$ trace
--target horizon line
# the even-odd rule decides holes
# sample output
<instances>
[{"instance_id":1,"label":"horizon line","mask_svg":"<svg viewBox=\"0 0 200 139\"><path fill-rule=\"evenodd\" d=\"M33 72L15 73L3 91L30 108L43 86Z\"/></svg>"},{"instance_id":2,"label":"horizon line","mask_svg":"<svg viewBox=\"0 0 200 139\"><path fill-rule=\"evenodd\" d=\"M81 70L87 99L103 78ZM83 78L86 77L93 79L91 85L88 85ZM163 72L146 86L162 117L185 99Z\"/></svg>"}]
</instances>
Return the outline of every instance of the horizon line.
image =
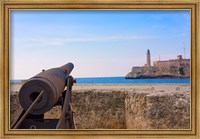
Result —
<instances>
[{"instance_id":1,"label":"horizon line","mask_svg":"<svg viewBox=\"0 0 200 139\"><path fill-rule=\"evenodd\" d=\"M72 77L76 79L77 78L104 78L117 77L126 77L124 76L92 76L88 77L90 76L87 76L83 77ZM32 78L27 78L29 79L10 79L10 81L13 80L27 80Z\"/></svg>"}]
</instances>

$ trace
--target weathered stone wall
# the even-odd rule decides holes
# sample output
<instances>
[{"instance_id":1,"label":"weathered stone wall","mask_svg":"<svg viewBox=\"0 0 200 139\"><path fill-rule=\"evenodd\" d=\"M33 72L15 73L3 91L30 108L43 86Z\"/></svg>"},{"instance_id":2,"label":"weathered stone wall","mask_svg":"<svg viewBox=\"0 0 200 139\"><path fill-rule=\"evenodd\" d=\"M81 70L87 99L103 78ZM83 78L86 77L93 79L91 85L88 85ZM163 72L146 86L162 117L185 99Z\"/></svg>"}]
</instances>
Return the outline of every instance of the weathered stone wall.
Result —
<instances>
[{"instance_id":1,"label":"weathered stone wall","mask_svg":"<svg viewBox=\"0 0 200 139\"><path fill-rule=\"evenodd\" d=\"M73 99L73 106L75 113L75 118L77 126L77 128L84 129L105 128L113 129L114 128L121 129L125 128L125 108L124 110L125 104L124 105L125 98L125 94L124 92L116 91L110 92L104 91L106 92L92 91L84 92L74 92Z\"/></svg>"},{"instance_id":2,"label":"weathered stone wall","mask_svg":"<svg viewBox=\"0 0 200 139\"><path fill-rule=\"evenodd\" d=\"M148 127L150 125L149 120L150 119L144 119L147 117L145 116L146 110L146 94L143 93L141 94L136 93L132 92L128 92L126 96L125 103L125 114L126 128L129 129L129 128L134 129L144 129Z\"/></svg>"},{"instance_id":3,"label":"weathered stone wall","mask_svg":"<svg viewBox=\"0 0 200 139\"><path fill-rule=\"evenodd\" d=\"M10 121L12 125L13 121L17 120L17 119L19 115L22 111L23 110L20 104L19 103L18 94L14 93L15 94L11 94L10 97Z\"/></svg>"},{"instance_id":4,"label":"weathered stone wall","mask_svg":"<svg viewBox=\"0 0 200 139\"><path fill-rule=\"evenodd\" d=\"M190 96L189 92L185 93L178 92L172 93L168 93L163 91L152 93L152 91L138 92L137 90L125 91L103 91L93 90L91 91L74 91L72 96L73 104L73 108L75 112L75 116L76 124L78 129L102 129L100 128L109 129L190 129ZM11 94L11 122L16 119L19 114L21 110L19 103L17 94ZM57 107L45 114L45 118L50 118L59 117L60 107Z\"/></svg>"},{"instance_id":5,"label":"weathered stone wall","mask_svg":"<svg viewBox=\"0 0 200 139\"><path fill-rule=\"evenodd\" d=\"M126 128L137 129L186 129L190 127L190 98L189 94L173 93L161 93L151 94L141 93L143 94L133 93L129 92L126 97L125 102L125 106Z\"/></svg>"}]
</instances>

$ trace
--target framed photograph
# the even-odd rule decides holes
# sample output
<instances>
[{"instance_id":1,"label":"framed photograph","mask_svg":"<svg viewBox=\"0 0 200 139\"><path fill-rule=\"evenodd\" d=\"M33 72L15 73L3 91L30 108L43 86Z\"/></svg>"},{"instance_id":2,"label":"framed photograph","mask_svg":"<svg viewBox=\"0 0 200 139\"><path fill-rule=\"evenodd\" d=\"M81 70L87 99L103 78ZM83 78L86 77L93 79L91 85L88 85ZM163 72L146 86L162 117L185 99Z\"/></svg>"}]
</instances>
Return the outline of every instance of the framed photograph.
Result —
<instances>
[{"instance_id":1,"label":"framed photograph","mask_svg":"<svg viewBox=\"0 0 200 139\"><path fill-rule=\"evenodd\" d=\"M102 137L145 138L149 137L188 138L199 137L199 95L198 80L199 64L199 1L151 1L145 0L140 2L132 1L78 1L28 1L3 1L1 2L1 36L2 40L1 47L1 94L1 137L48 137L54 136L63 138L70 137L83 138Z\"/></svg>"}]
</instances>

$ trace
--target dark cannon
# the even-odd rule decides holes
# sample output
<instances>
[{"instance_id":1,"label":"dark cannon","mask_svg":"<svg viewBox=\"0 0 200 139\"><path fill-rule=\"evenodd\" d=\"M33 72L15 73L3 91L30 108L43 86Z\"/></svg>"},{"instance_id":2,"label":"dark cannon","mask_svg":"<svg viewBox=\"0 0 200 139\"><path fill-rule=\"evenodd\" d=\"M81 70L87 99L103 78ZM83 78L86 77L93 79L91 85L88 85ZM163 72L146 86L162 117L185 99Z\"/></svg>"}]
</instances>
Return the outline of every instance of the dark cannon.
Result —
<instances>
[{"instance_id":1,"label":"dark cannon","mask_svg":"<svg viewBox=\"0 0 200 139\"><path fill-rule=\"evenodd\" d=\"M19 117L14 123L11 127L13 129L17 129L35 128L46 129L55 128L59 129L70 128L75 128L75 124L73 116L73 112L71 104L71 92L73 84L75 81L72 76L70 76L71 70L72 72L74 65L71 63L69 63L65 65L57 68L53 68L48 70L43 70L38 74L34 76L28 80L26 82L21 88L19 92L19 100L21 107L22 105L23 110ZM60 119L44 119L44 113L48 111L57 105L61 105L62 106L62 110L61 114Z\"/></svg>"}]
</instances>

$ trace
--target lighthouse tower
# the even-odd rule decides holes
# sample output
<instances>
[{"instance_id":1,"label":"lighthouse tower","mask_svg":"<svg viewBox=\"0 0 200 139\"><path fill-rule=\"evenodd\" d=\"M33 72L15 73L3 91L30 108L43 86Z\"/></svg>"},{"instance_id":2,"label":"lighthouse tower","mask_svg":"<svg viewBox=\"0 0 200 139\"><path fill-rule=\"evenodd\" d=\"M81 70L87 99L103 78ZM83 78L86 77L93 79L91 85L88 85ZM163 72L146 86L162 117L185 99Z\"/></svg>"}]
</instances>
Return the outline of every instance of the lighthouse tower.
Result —
<instances>
[{"instance_id":1,"label":"lighthouse tower","mask_svg":"<svg viewBox=\"0 0 200 139\"><path fill-rule=\"evenodd\" d=\"M151 65L151 59L150 54L150 50L148 48L147 53L147 67L150 67Z\"/></svg>"}]
</instances>

